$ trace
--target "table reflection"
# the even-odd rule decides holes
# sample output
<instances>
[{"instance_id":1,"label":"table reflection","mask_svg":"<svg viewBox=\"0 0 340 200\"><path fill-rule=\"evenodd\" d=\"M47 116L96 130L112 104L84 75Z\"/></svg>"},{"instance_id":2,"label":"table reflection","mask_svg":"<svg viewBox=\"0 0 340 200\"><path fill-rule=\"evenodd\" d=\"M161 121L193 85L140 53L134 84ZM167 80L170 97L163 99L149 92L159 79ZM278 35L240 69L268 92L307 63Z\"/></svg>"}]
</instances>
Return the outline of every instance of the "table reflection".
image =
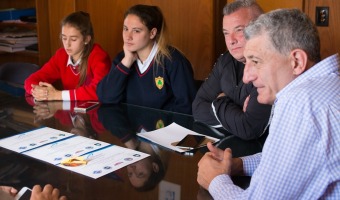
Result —
<instances>
[{"instance_id":1,"label":"table reflection","mask_svg":"<svg viewBox=\"0 0 340 200\"><path fill-rule=\"evenodd\" d=\"M165 149L155 144L153 144L137 138L136 134L141 132L154 130L168 125L173 122L171 115L166 115L156 110L150 110L146 113L139 107L123 105L113 105L109 106L101 106L98 110L99 119L107 130L116 137L120 139L124 143L125 147L149 154L151 156L147 158L127 166L128 177L132 186L141 191L151 190L157 186L159 182L163 179L168 168L169 152Z\"/></svg>"},{"instance_id":2,"label":"table reflection","mask_svg":"<svg viewBox=\"0 0 340 200\"><path fill-rule=\"evenodd\" d=\"M62 194L71 199L98 199L102 200L111 199L177 199L211 199L208 192L200 188L196 181L197 173L197 164L200 159L207 149L203 148L184 154L172 151L137 137L136 133L155 130L166 126L174 122L193 131L214 137L223 138L218 145L222 148L231 147L235 155L240 156L254 153L262 149L262 141L243 141L235 137L219 131L199 122L195 122L192 116L188 115L124 104L114 105L102 105L85 113L78 113L73 110L75 104L80 102L70 102L67 107L64 102L59 101L27 103L27 99L3 96L0 92L0 138L6 137L40 127L45 126L91 138L150 154L149 157L97 179L93 179L52 165L47 163L0 148L0 185L10 185L19 189L24 186L31 187L36 184L44 185L49 183L60 189ZM246 187L249 180L243 181L244 177L235 177L236 182L241 180L240 185Z\"/></svg>"},{"instance_id":3,"label":"table reflection","mask_svg":"<svg viewBox=\"0 0 340 200\"><path fill-rule=\"evenodd\" d=\"M64 131L72 133L78 135L94 139L96 139L98 134L102 134L105 130L101 123L100 123L98 119L97 108L91 110L86 113L75 112L74 109L75 103L67 103L59 101L51 101L49 102L36 102L33 107L33 112L35 115L34 119L34 123L39 126L48 126L49 119L55 121L60 124L58 127L62 127ZM67 109L64 108L67 107Z\"/></svg>"}]
</instances>

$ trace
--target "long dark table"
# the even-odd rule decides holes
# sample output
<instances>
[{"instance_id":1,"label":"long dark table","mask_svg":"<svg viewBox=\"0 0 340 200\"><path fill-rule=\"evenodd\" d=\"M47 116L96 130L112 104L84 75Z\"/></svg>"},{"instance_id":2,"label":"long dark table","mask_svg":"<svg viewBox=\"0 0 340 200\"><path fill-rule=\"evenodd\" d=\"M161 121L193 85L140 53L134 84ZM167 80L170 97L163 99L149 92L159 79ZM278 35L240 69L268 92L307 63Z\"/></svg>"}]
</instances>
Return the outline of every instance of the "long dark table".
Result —
<instances>
[{"instance_id":1,"label":"long dark table","mask_svg":"<svg viewBox=\"0 0 340 200\"><path fill-rule=\"evenodd\" d=\"M208 149L204 148L181 154L167 149L136 137L136 132L157 130L174 122L184 127L202 134L213 136L222 139L218 144L221 148L231 147L235 156L242 156L252 154L262 150L263 139L248 141L244 141L223 131L215 129L194 120L192 116L160 110L125 104L113 105L102 105L84 114L76 113L71 110L63 109L63 102L44 102L34 106L28 103L24 97L16 97L0 92L0 139L41 127L45 126L107 142L116 145L141 151L152 155L147 158L97 179L93 179L14 152L0 147L0 185L9 185L19 189L24 186L32 187L36 184L44 185L48 183L60 189L61 193L71 199L79 200L134 199L191 199L212 199L206 190L201 189L196 180L197 174L197 163ZM234 181L242 187L246 187L249 182L249 177L234 177Z\"/></svg>"}]
</instances>

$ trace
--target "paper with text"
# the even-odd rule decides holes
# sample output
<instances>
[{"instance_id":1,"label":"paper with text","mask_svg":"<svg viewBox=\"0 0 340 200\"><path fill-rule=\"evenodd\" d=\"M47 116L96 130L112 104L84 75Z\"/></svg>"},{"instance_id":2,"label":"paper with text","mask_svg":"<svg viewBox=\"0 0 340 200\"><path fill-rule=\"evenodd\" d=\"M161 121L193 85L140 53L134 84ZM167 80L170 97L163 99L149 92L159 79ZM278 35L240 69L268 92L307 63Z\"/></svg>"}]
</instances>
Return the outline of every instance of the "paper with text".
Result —
<instances>
[{"instance_id":1,"label":"paper with text","mask_svg":"<svg viewBox=\"0 0 340 200\"><path fill-rule=\"evenodd\" d=\"M31 151L24 152L23 154L48 162L55 165L59 164L63 160L71 157L75 157L83 155L90 152L98 150L105 147L110 146L110 144L96 140L91 139L84 137L78 136L80 137L72 137L66 140L57 141L41 147L36 152L35 150Z\"/></svg>"},{"instance_id":2,"label":"paper with text","mask_svg":"<svg viewBox=\"0 0 340 200\"><path fill-rule=\"evenodd\" d=\"M95 151L82 156L87 160L87 164L85 165L74 167L59 165L58 166L96 179L97 178L119 169L123 167L143 159L149 156L149 155L141 152L113 145L100 150L101 151Z\"/></svg>"},{"instance_id":3,"label":"paper with text","mask_svg":"<svg viewBox=\"0 0 340 200\"><path fill-rule=\"evenodd\" d=\"M20 153L34 149L48 144L75 136L74 134L69 133L51 128L47 127L43 127L43 128L36 129L28 132L22 133L6 138L0 140L0 146L7 149Z\"/></svg>"},{"instance_id":4,"label":"paper with text","mask_svg":"<svg viewBox=\"0 0 340 200\"><path fill-rule=\"evenodd\" d=\"M177 142L184 138L185 136L189 134L198 135L203 135L185 128L175 123L173 123L163 128L148 132L140 133L137 134L137 135L150 141L158 144L178 152L184 152L188 151L172 145L172 143ZM212 140L216 142L220 140L219 139L205 135L206 137L207 138Z\"/></svg>"},{"instance_id":5,"label":"paper with text","mask_svg":"<svg viewBox=\"0 0 340 200\"><path fill-rule=\"evenodd\" d=\"M76 135L51 128L44 127L9 137L0 140L0 146L7 149L50 163L59 167L73 171L95 179L121 168L150 156L149 154L114 145L104 142ZM70 164L66 165L63 161L70 160ZM71 163L74 159L75 163ZM85 160L79 160L81 158Z\"/></svg>"}]
</instances>

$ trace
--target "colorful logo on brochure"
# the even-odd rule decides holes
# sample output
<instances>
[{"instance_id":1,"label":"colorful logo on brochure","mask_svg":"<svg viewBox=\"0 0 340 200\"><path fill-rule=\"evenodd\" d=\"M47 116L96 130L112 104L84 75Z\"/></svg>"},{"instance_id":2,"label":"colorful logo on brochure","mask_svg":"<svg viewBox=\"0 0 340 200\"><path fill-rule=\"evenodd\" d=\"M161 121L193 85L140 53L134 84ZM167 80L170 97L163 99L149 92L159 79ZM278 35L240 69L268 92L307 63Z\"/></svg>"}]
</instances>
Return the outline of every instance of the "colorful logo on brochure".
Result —
<instances>
[{"instance_id":1,"label":"colorful logo on brochure","mask_svg":"<svg viewBox=\"0 0 340 200\"><path fill-rule=\"evenodd\" d=\"M79 156L81 157L76 157L68 158L62 161L61 164L61 165L69 167L75 167L83 165L85 165L89 162L86 160L84 159L86 158Z\"/></svg>"}]
</instances>

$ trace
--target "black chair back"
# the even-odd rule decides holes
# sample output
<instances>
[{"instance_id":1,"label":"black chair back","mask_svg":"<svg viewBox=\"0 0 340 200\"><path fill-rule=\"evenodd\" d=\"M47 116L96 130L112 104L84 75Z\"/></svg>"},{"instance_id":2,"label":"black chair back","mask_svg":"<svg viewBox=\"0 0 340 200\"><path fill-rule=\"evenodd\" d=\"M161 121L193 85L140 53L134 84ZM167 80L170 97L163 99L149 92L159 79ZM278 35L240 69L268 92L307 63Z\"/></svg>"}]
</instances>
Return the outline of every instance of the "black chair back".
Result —
<instances>
[{"instance_id":1,"label":"black chair back","mask_svg":"<svg viewBox=\"0 0 340 200\"><path fill-rule=\"evenodd\" d=\"M2 90L8 93L12 94L16 96L20 96L24 95L24 83L26 79L29 76L41 68L37 65L32 63L18 62L8 62L1 65L0 66L0 90Z\"/></svg>"}]
</instances>

